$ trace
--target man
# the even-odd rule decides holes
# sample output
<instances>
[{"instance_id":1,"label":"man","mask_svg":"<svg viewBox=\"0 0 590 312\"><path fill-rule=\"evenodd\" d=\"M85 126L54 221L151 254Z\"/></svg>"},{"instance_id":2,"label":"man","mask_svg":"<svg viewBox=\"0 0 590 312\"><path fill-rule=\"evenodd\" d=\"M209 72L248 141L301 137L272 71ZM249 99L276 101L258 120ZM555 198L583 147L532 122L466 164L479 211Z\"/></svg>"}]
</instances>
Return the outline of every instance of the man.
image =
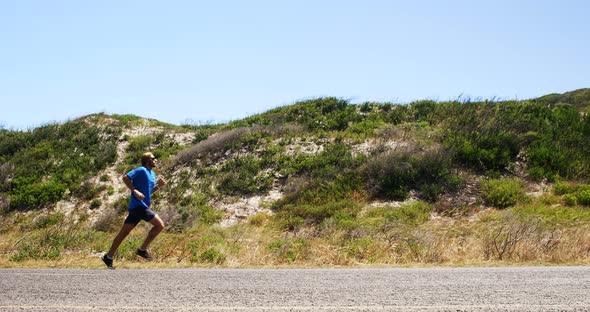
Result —
<instances>
[{"instance_id":1,"label":"man","mask_svg":"<svg viewBox=\"0 0 590 312\"><path fill-rule=\"evenodd\" d=\"M114 239L111 246L110 251L101 258L109 269L114 269L113 264L113 258L118 248L122 242L141 220L148 222L153 225L141 247L136 252L137 255L149 261L153 259L147 250L150 244L155 238L164 228L164 223L160 217L150 209L150 203L151 195L157 191L166 184L165 180L161 178L156 182L156 177L155 173L152 169L157 166L157 159L153 154L148 152L142 155L141 161L143 165L136 168L124 175L122 179L131 192L130 201L128 207L129 213L120 231Z\"/></svg>"}]
</instances>

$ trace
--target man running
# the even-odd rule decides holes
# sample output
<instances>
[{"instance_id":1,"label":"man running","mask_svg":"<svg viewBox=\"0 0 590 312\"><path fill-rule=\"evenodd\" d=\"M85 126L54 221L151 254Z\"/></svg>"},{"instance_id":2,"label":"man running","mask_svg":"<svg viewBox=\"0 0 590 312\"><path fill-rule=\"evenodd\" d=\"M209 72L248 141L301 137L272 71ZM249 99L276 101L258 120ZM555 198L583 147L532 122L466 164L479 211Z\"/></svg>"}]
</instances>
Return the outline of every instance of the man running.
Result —
<instances>
[{"instance_id":1,"label":"man running","mask_svg":"<svg viewBox=\"0 0 590 312\"><path fill-rule=\"evenodd\" d=\"M142 166L136 168L124 175L122 179L131 192L130 201L128 207L129 213L121 229L113 241L110 250L101 258L109 269L114 269L113 264L113 258L118 248L122 242L141 220L151 223L153 225L142 245L136 252L137 255L149 261L153 259L147 250L150 244L155 238L164 228L164 223L160 217L150 209L150 203L151 195L157 191L166 184L165 180L161 178L156 181L155 171L151 170L157 166L157 159L153 154L148 152L142 155L141 160Z\"/></svg>"}]
</instances>

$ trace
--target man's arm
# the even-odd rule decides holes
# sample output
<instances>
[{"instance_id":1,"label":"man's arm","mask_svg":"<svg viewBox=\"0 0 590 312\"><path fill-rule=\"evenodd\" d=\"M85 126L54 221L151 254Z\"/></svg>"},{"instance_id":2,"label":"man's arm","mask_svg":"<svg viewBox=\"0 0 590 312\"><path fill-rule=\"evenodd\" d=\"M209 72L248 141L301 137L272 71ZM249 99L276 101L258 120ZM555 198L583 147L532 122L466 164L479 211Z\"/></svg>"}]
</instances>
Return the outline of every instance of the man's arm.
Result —
<instances>
[{"instance_id":1,"label":"man's arm","mask_svg":"<svg viewBox=\"0 0 590 312\"><path fill-rule=\"evenodd\" d=\"M168 182L165 179L161 178L159 178L156 185L153 190L152 193L153 194L158 191L161 187L165 185Z\"/></svg>"},{"instance_id":2,"label":"man's arm","mask_svg":"<svg viewBox=\"0 0 590 312\"><path fill-rule=\"evenodd\" d=\"M124 175L122 179L126 186L130 189L132 193L137 199L142 200L145 198L144 194L143 194L134 187L133 182L129 177L128 175Z\"/></svg>"}]
</instances>

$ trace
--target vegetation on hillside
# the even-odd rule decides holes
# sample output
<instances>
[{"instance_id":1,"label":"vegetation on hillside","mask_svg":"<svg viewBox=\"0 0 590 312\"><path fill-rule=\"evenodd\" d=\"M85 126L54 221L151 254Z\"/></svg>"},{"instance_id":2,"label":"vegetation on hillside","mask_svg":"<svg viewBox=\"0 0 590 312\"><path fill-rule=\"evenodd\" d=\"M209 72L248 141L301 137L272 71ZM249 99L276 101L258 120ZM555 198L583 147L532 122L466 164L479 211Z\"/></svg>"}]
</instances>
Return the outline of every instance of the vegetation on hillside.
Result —
<instances>
[{"instance_id":1,"label":"vegetation on hillside","mask_svg":"<svg viewBox=\"0 0 590 312\"><path fill-rule=\"evenodd\" d=\"M81 120L60 124L50 124L29 131L23 132L0 130L0 190L9 196L9 210L26 210L43 208L55 203L66 196L83 196L81 185L85 178L96 175L98 171L104 169L115 161L117 140L120 130L113 128L102 128L85 122Z\"/></svg>"},{"instance_id":2,"label":"vegetation on hillside","mask_svg":"<svg viewBox=\"0 0 590 312\"><path fill-rule=\"evenodd\" d=\"M522 101L418 101L408 104L378 103L352 104L336 97L308 100L221 125L169 125L129 115L113 116L93 115L63 124L51 124L25 132L0 130L0 204L4 243L0 241L0 251L13 262L31 259L59 259L65 250L83 249L104 250L110 238L105 234L115 230L124 210L108 210L94 219L86 208L99 208L110 192L107 178L96 186L87 181L117 162L117 143L126 142L123 159L119 159L117 172L122 173L134 166L142 151L152 150L163 164L159 170L170 182L156 197L157 208L169 226L157 248L163 262L169 259L214 265L273 265L278 264L347 265L357 263L397 264L484 261L516 261L581 262L590 260L590 187L588 183L590 172L590 90L584 89ZM265 194L274 189L284 194L280 199L265 204L274 214L253 215L246 221L225 229L215 225L224 217L215 204ZM69 224L65 215L45 210L66 197L91 202L77 211L77 222ZM130 137L122 135L124 130L145 122L162 130ZM193 145L181 147L166 131L194 132ZM527 185L555 185L540 197L527 196ZM122 246L120 259L133 258L132 246ZM11 234L28 230L32 234L19 240ZM477 213L477 221L466 221Z\"/></svg>"}]
</instances>

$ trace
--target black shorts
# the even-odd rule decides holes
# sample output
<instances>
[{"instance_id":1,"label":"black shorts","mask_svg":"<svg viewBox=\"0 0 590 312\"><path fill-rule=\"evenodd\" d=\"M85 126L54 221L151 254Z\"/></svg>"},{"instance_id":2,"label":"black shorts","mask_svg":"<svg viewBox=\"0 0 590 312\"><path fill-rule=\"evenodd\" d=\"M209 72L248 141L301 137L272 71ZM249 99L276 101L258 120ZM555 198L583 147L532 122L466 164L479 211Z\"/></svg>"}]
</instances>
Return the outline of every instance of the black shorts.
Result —
<instances>
[{"instance_id":1,"label":"black shorts","mask_svg":"<svg viewBox=\"0 0 590 312\"><path fill-rule=\"evenodd\" d=\"M138 208L131 209L129 210L129 214L125 220L124 223L137 225L141 220L148 222L153 219L156 215L156 213L149 209L144 207L136 207Z\"/></svg>"}]
</instances>

